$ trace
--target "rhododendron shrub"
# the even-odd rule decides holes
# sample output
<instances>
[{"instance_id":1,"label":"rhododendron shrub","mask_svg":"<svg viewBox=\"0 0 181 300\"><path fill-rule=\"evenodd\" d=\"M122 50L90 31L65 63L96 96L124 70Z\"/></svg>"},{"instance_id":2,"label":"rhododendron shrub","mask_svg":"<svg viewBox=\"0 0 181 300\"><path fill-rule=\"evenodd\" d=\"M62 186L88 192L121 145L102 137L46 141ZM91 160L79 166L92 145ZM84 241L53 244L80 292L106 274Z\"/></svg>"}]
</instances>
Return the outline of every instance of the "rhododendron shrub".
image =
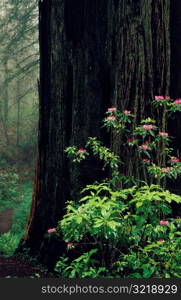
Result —
<instances>
[{"instance_id":1,"label":"rhododendron shrub","mask_svg":"<svg viewBox=\"0 0 181 300\"><path fill-rule=\"evenodd\" d=\"M181 224L180 219L173 219L171 216L171 204L174 202L181 203L181 197L161 188L155 185L138 187L138 185L128 189L124 189L120 188L115 191L110 187L109 182L105 182L87 186L82 192L82 197L77 205L70 201L67 206L67 213L58 224L58 231L61 231L67 244L67 251L74 251L82 254L73 260L67 258L65 265L65 257L60 258L60 262L57 262L56 269L60 274L60 276L69 277L118 277L122 278L129 277L141 277L145 278L154 277L177 277L181 276L180 260L181 248L180 250L181 236L180 232ZM87 260L82 260L86 256ZM91 254L91 258L89 255L92 250Z\"/></svg>"},{"instance_id":2,"label":"rhododendron shrub","mask_svg":"<svg viewBox=\"0 0 181 300\"><path fill-rule=\"evenodd\" d=\"M170 146L172 139L167 131L165 131L165 122L167 121L166 116L163 120L162 128L159 128L154 120L149 117L133 128L132 124L135 116L131 111L127 110L119 111L116 107L112 107L107 110L105 119L103 121L104 125L108 130L121 135L120 147L125 147L129 146L133 151L138 153L137 157L141 174L147 174L144 180L148 180L148 183L153 181L154 178L156 184L165 185L165 178L176 179L181 173L181 163L179 158L173 155L173 150ZM70 158L75 162L79 162L87 157L93 150L93 154L103 161L104 161L104 166L110 166L114 171L118 169L120 173L122 172L124 157L117 157L117 161L115 164L115 154L110 150L104 146L95 138L90 137L84 149L80 148L79 150L74 147L76 146L68 147L66 150ZM171 108L176 106L174 104L180 105L180 99L174 100L176 101L171 100L169 96L155 96L155 100L153 101L154 106L157 102L162 103L161 108L164 112L167 108L167 113L171 112ZM127 159L132 162L133 158L131 155ZM95 146L93 146L93 138L94 142ZM127 143L124 143L126 139ZM111 173L115 175L115 172Z\"/></svg>"},{"instance_id":3,"label":"rhododendron shrub","mask_svg":"<svg viewBox=\"0 0 181 300\"><path fill-rule=\"evenodd\" d=\"M156 277L160 278L181 277L181 232L181 221L179 217L173 218L172 204L181 205L181 196L172 193L165 188L165 179L169 178L174 181L181 173L181 165L180 158L174 155L171 145L172 140L166 126L167 118L176 111L180 111L181 99L174 100L167 96L156 96L152 103L158 111L163 110L163 115L161 127L154 120L149 117L143 120L138 124L134 121L135 115L129 110L125 109L121 111L114 107L108 108L102 125L110 131L120 144L120 147L125 147L130 154L128 159L133 160L132 153L135 153L142 173L147 175L145 181L127 173L127 169L124 165L125 158L117 155L112 149L105 146L95 137L89 137L87 143L79 147L71 146L65 150L72 162L77 163L93 156L102 162L102 170L109 169L109 177L85 187L81 193L82 197L78 203L68 202L66 214L58 224L56 234L60 233L67 245L67 253L57 262L56 271L63 277L112 277L123 278L130 277L145 278ZM74 259L67 258L72 250Z\"/></svg>"}]
</instances>

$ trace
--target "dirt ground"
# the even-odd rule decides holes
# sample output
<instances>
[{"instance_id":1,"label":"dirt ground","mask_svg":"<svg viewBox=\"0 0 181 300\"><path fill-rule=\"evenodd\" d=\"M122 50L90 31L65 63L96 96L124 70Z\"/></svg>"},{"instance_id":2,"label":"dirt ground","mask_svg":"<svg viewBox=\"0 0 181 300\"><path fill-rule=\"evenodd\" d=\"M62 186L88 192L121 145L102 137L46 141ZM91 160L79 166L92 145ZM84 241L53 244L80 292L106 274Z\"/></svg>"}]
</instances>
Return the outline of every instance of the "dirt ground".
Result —
<instances>
[{"instance_id":1,"label":"dirt ground","mask_svg":"<svg viewBox=\"0 0 181 300\"><path fill-rule=\"evenodd\" d=\"M7 258L3 257L0 257L0 278L13 277L19 278L32 277L37 277L44 278L53 277L43 271L37 267L32 265L28 262L24 261L20 261L18 258L14 257ZM37 274L39 275L34 275Z\"/></svg>"}]
</instances>

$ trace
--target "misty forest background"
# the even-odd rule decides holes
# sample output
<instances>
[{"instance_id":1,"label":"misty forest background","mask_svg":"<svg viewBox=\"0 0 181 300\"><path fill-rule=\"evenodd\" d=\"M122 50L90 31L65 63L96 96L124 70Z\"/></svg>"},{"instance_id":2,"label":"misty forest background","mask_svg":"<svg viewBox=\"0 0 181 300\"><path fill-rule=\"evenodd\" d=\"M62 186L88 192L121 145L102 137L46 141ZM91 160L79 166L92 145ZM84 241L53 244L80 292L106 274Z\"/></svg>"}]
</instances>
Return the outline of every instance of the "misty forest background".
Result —
<instances>
[{"instance_id":1,"label":"misty forest background","mask_svg":"<svg viewBox=\"0 0 181 300\"><path fill-rule=\"evenodd\" d=\"M44 265L50 271L65 277L181 277L180 262L180 212L181 134L180 103L172 102L181 97L181 34L180 27L181 5L178 0L76 0L44 0L40 1L18 0L2 0L0 4L0 194L0 256L24 258ZM151 173L147 172L147 164L143 164L142 154L146 155L145 163L151 163L151 156L140 148L139 133L146 137L150 134L148 141L156 152L156 140L163 158L157 153L152 158L158 158L160 164L157 169L153 167ZM162 96L164 105L175 109L174 117L168 118L168 112L152 105L155 95ZM139 125L142 131L137 131L135 144L125 146L128 131L132 132ZM81 191L88 184L92 184L93 193L90 187L86 190L86 211L79 200L82 196ZM129 129L123 133L114 122L118 120L123 123L128 121ZM159 132L164 133L169 132L170 141L162 140ZM106 112L111 114L109 122L102 127ZM172 148L167 169L166 158L168 147ZM157 124L158 134L148 130ZM102 144L91 139L87 145L88 137L96 137ZM136 198L143 187L144 193L140 198ZM151 201L142 203L142 198L148 201L149 194ZM118 156L123 163L117 165ZM158 170L160 177L153 177ZM100 162L93 154L100 156ZM150 188L151 183L158 185ZM173 100L164 100L166 96ZM66 206L71 199L70 206ZM90 155L87 154L90 146Z\"/></svg>"},{"instance_id":2,"label":"misty forest background","mask_svg":"<svg viewBox=\"0 0 181 300\"><path fill-rule=\"evenodd\" d=\"M0 252L11 255L16 248L23 233L30 209L32 193L32 186L35 164L37 137L38 101L39 56L38 31L38 10L37 3L33 1L1 1L0 6L0 59L1 63L0 74L0 157L0 232L1 236L0 241Z\"/></svg>"}]
</instances>

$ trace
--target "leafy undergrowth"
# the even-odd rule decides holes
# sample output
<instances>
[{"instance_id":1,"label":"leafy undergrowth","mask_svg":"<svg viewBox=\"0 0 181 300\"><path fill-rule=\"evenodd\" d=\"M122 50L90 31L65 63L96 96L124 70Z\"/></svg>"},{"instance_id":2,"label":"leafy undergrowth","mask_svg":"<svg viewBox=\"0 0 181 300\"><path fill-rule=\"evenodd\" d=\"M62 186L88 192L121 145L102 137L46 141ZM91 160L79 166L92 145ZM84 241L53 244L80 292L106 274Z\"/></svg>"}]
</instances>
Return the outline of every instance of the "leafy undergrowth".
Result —
<instances>
[{"instance_id":1,"label":"leafy undergrowth","mask_svg":"<svg viewBox=\"0 0 181 300\"><path fill-rule=\"evenodd\" d=\"M176 203L181 204L181 196L169 192L156 185L146 185L141 187L135 186L127 189L113 190L108 183L88 185L82 192L87 194L76 204L70 201L67 206L67 213L59 223L57 230L52 228L49 231L52 237L57 238L63 233L63 238L67 245L67 250L71 251L73 259L65 253L57 262L55 270L64 278L79 278L90 277L97 278L101 277L118 278L181 278L181 218L172 218L172 213L171 204Z\"/></svg>"},{"instance_id":2,"label":"leafy undergrowth","mask_svg":"<svg viewBox=\"0 0 181 300\"><path fill-rule=\"evenodd\" d=\"M32 182L26 182L19 184L17 180L16 176L6 174L1 177L1 182L2 190L1 188L0 207L0 212L5 211L8 209L14 209L13 220L12 225L10 231L0 235L0 278L46 278L55 277L55 275L51 273L34 259L30 257L27 253L18 256L14 254L24 233L28 219L31 204L32 196ZM9 177L9 181L5 180ZM9 186L11 181L11 189ZM8 199L7 201L3 201L4 199Z\"/></svg>"},{"instance_id":3,"label":"leafy undergrowth","mask_svg":"<svg viewBox=\"0 0 181 300\"><path fill-rule=\"evenodd\" d=\"M10 208L14 209L14 212L12 226L9 232L5 233L0 236L0 254L5 257L11 257L18 246L20 240L24 233L24 230L26 226L30 209L31 202L32 196L32 184L31 182L27 182L22 184L18 186L17 187L13 195L14 197L11 202L11 203L10 207L6 207L6 209ZM19 200L18 201L15 199L19 198ZM1 207L2 209L2 204Z\"/></svg>"}]
</instances>

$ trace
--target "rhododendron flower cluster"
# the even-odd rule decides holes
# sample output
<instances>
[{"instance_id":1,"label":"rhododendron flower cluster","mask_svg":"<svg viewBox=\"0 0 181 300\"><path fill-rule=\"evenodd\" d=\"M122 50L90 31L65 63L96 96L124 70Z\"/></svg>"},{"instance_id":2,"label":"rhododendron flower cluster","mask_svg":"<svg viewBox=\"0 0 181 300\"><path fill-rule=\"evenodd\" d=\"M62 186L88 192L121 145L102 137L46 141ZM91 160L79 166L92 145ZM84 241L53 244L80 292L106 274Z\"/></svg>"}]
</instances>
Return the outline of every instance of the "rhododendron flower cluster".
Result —
<instances>
[{"instance_id":1,"label":"rhododendron flower cluster","mask_svg":"<svg viewBox=\"0 0 181 300\"><path fill-rule=\"evenodd\" d=\"M141 149L144 150L149 150L151 148L147 145L142 145L138 147Z\"/></svg>"},{"instance_id":2,"label":"rhododendron flower cluster","mask_svg":"<svg viewBox=\"0 0 181 300\"><path fill-rule=\"evenodd\" d=\"M165 167L167 168L162 168L162 172L164 173L168 173L170 171L170 167Z\"/></svg>"},{"instance_id":3,"label":"rhododendron flower cluster","mask_svg":"<svg viewBox=\"0 0 181 300\"><path fill-rule=\"evenodd\" d=\"M168 133L166 132L159 132L159 135L163 137L168 137Z\"/></svg>"},{"instance_id":4,"label":"rhododendron flower cluster","mask_svg":"<svg viewBox=\"0 0 181 300\"><path fill-rule=\"evenodd\" d=\"M176 162L180 162L180 159L176 157L171 157L171 162L178 163Z\"/></svg>"},{"instance_id":5,"label":"rhododendron flower cluster","mask_svg":"<svg viewBox=\"0 0 181 300\"><path fill-rule=\"evenodd\" d=\"M155 100L170 100L170 96L155 96Z\"/></svg>"},{"instance_id":6,"label":"rhododendron flower cluster","mask_svg":"<svg viewBox=\"0 0 181 300\"><path fill-rule=\"evenodd\" d=\"M150 130L153 129L153 125L149 124L151 125L145 125L142 127L146 130Z\"/></svg>"},{"instance_id":7,"label":"rhododendron flower cluster","mask_svg":"<svg viewBox=\"0 0 181 300\"><path fill-rule=\"evenodd\" d=\"M81 147L78 151L79 153L83 153L87 151L86 150L82 148Z\"/></svg>"},{"instance_id":8,"label":"rhododendron flower cluster","mask_svg":"<svg viewBox=\"0 0 181 300\"><path fill-rule=\"evenodd\" d=\"M150 159L144 158L143 161L145 163L149 163L150 161Z\"/></svg>"},{"instance_id":9,"label":"rhododendron flower cluster","mask_svg":"<svg viewBox=\"0 0 181 300\"><path fill-rule=\"evenodd\" d=\"M125 110L122 112L126 115L131 114L131 111Z\"/></svg>"},{"instance_id":10,"label":"rhododendron flower cluster","mask_svg":"<svg viewBox=\"0 0 181 300\"><path fill-rule=\"evenodd\" d=\"M117 108L115 107L110 107L112 108L108 108L108 111L109 113L116 112Z\"/></svg>"},{"instance_id":11,"label":"rhododendron flower cluster","mask_svg":"<svg viewBox=\"0 0 181 300\"><path fill-rule=\"evenodd\" d=\"M181 99L177 99L172 103L177 104L181 104Z\"/></svg>"},{"instance_id":12,"label":"rhododendron flower cluster","mask_svg":"<svg viewBox=\"0 0 181 300\"><path fill-rule=\"evenodd\" d=\"M68 243L67 244L67 248L69 249L73 247L75 245L71 242L70 242Z\"/></svg>"},{"instance_id":13,"label":"rhododendron flower cluster","mask_svg":"<svg viewBox=\"0 0 181 300\"><path fill-rule=\"evenodd\" d=\"M164 100L164 97L162 96L155 96L155 100Z\"/></svg>"},{"instance_id":14,"label":"rhododendron flower cluster","mask_svg":"<svg viewBox=\"0 0 181 300\"><path fill-rule=\"evenodd\" d=\"M115 121L116 119L116 117L114 116L110 116L105 119L108 121Z\"/></svg>"},{"instance_id":15,"label":"rhododendron flower cluster","mask_svg":"<svg viewBox=\"0 0 181 300\"><path fill-rule=\"evenodd\" d=\"M46 231L49 233L49 234L54 233L57 231L56 228L51 228Z\"/></svg>"},{"instance_id":16,"label":"rhododendron flower cluster","mask_svg":"<svg viewBox=\"0 0 181 300\"><path fill-rule=\"evenodd\" d=\"M160 223L159 224L163 226L167 226L169 223L169 221L165 220L160 220Z\"/></svg>"}]
</instances>

